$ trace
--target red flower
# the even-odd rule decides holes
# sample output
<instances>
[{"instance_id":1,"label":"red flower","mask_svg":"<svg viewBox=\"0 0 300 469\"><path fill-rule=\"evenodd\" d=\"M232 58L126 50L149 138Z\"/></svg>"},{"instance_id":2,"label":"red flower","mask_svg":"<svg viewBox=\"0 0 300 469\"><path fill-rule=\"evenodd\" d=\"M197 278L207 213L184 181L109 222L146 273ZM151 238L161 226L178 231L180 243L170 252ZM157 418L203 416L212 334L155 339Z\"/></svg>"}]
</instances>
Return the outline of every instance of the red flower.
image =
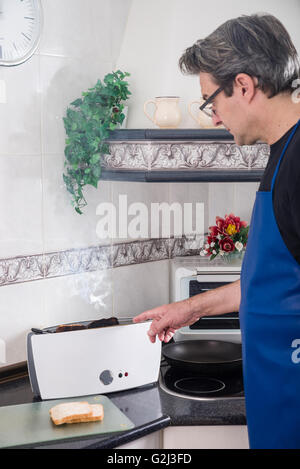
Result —
<instances>
[{"instance_id":1,"label":"red flower","mask_svg":"<svg viewBox=\"0 0 300 469\"><path fill-rule=\"evenodd\" d=\"M240 220L240 217L237 217L232 213L228 215L225 215L224 226L223 224L224 233L227 233L227 229L230 224L231 226L231 230L232 232L232 227L235 227L235 232L238 233L242 227L246 227L247 226L247 222L243 221ZM219 217L216 217L216 221L217 219Z\"/></svg>"},{"instance_id":2,"label":"red flower","mask_svg":"<svg viewBox=\"0 0 300 469\"><path fill-rule=\"evenodd\" d=\"M224 226L224 230L227 234L227 229L230 224L232 226L230 227L235 227L235 232L239 232L240 230L240 219L239 217L235 217L234 214L230 214L225 216Z\"/></svg>"},{"instance_id":3,"label":"red flower","mask_svg":"<svg viewBox=\"0 0 300 469\"><path fill-rule=\"evenodd\" d=\"M210 244L212 242L217 243L218 241L218 239L214 236L208 236L207 239L207 243Z\"/></svg>"},{"instance_id":4,"label":"red flower","mask_svg":"<svg viewBox=\"0 0 300 469\"><path fill-rule=\"evenodd\" d=\"M231 252L235 250L235 247L233 242L229 237L223 238L225 239L220 240L220 247L223 251L227 252Z\"/></svg>"},{"instance_id":5,"label":"red flower","mask_svg":"<svg viewBox=\"0 0 300 469\"><path fill-rule=\"evenodd\" d=\"M210 226L209 229L211 238L212 237L216 237L220 232L220 231L217 226Z\"/></svg>"},{"instance_id":6,"label":"red flower","mask_svg":"<svg viewBox=\"0 0 300 469\"><path fill-rule=\"evenodd\" d=\"M216 219L216 226L219 231L219 233L223 233L224 232L225 220L222 218L217 216Z\"/></svg>"}]
</instances>

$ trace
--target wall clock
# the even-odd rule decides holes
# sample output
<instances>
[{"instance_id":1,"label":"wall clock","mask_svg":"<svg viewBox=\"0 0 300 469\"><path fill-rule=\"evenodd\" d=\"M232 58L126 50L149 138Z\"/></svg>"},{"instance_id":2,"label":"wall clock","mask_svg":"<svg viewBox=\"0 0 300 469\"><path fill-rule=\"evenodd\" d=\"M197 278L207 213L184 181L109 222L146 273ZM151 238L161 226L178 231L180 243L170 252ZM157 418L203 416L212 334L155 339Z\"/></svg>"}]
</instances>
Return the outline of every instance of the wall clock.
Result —
<instances>
[{"instance_id":1,"label":"wall clock","mask_svg":"<svg viewBox=\"0 0 300 469\"><path fill-rule=\"evenodd\" d=\"M40 0L0 0L0 65L7 66L19 65L29 59L35 51L38 45L41 33L42 21L42 9Z\"/></svg>"}]
</instances>

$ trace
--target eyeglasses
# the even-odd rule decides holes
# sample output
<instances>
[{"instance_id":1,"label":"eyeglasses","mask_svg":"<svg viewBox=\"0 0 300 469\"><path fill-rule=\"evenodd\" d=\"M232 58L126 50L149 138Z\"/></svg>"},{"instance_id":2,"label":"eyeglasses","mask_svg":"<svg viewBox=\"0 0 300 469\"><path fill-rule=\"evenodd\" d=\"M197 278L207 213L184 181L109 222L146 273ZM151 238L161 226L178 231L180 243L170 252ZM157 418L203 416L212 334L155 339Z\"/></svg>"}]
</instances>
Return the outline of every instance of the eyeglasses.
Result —
<instances>
[{"instance_id":1,"label":"eyeglasses","mask_svg":"<svg viewBox=\"0 0 300 469\"><path fill-rule=\"evenodd\" d=\"M216 112L213 108L213 104L211 104L211 102L223 89L223 87L220 87L210 96L205 101L200 107L199 109L203 112L209 117L212 118L216 113Z\"/></svg>"}]
</instances>

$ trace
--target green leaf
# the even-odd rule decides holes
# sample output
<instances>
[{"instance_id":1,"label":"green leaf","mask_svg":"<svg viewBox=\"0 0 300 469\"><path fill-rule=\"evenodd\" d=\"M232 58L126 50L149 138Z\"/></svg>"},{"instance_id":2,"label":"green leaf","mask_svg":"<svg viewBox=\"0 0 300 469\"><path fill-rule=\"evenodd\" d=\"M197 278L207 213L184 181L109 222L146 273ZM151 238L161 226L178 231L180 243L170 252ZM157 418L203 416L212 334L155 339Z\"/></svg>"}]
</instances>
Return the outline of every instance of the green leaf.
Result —
<instances>
[{"instance_id":1,"label":"green leaf","mask_svg":"<svg viewBox=\"0 0 300 469\"><path fill-rule=\"evenodd\" d=\"M95 154L92 156L90 161L92 165L93 165L99 162L101 157L100 153L96 153L98 154Z\"/></svg>"},{"instance_id":2,"label":"green leaf","mask_svg":"<svg viewBox=\"0 0 300 469\"><path fill-rule=\"evenodd\" d=\"M109 146L106 142L110 131L115 130L118 123L122 123L125 117L123 112L125 102L131 94L128 88L128 84L124 79L131 74L118 70L107 74L101 82L99 78L94 86L81 93L81 98L74 100L66 110L66 115L62 118L67 137L65 141L65 159L64 166L66 174L62 174L67 191L72 195L72 204L78 214L82 214L82 209L87 203L83 194L84 186L89 184L97 188L101 175L101 154L109 154ZM114 107L119 109L118 113L111 112Z\"/></svg>"},{"instance_id":3,"label":"green leaf","mask_svg":"<svg viewBox=\"0 0 300 469\"><path fill-rule=\"evenodd\" d=\"M75 207L76 212L80 214L84 214L83 213L79 208L80 207Z\"/></svg>"},{"instance_id":4,"label":"green leaf","mask_svg":"<svg viewBox=\"0 0 300 469\"><path fill-rule=\"evenodd\" d=\"M76 107L80 106L82 103L83 102L82 99L78 98L80 99L77 99L70 104L74 106Z\"/></svg>"}]
</instances>

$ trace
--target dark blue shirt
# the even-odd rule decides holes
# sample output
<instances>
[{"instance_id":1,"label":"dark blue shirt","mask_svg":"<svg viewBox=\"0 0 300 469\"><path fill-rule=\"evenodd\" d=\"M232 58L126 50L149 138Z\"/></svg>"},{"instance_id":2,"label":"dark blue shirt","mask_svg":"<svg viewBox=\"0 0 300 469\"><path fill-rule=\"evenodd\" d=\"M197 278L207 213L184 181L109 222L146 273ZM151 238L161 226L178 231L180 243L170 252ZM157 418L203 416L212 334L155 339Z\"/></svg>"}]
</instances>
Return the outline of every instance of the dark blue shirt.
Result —
<instances>
[{"instance_id":1,"label":"dark blue shirt","mask_svg":"<svg viewBox=\"0 0 300 469\"><path fill-rule=\"evenodd\" d=\"M280 232L287 247L295 259L300 265L300 126L289 145L280 165L275 182L273 194L273 205L275 218ZM276 167L285 144L293 128L293 127L276 142L270 146L270 156L259 187L259 191L270 191L272 178ZM262 235L268 236L268 230L266 226L266 231Z\"/></svg>"}]
</instances>

